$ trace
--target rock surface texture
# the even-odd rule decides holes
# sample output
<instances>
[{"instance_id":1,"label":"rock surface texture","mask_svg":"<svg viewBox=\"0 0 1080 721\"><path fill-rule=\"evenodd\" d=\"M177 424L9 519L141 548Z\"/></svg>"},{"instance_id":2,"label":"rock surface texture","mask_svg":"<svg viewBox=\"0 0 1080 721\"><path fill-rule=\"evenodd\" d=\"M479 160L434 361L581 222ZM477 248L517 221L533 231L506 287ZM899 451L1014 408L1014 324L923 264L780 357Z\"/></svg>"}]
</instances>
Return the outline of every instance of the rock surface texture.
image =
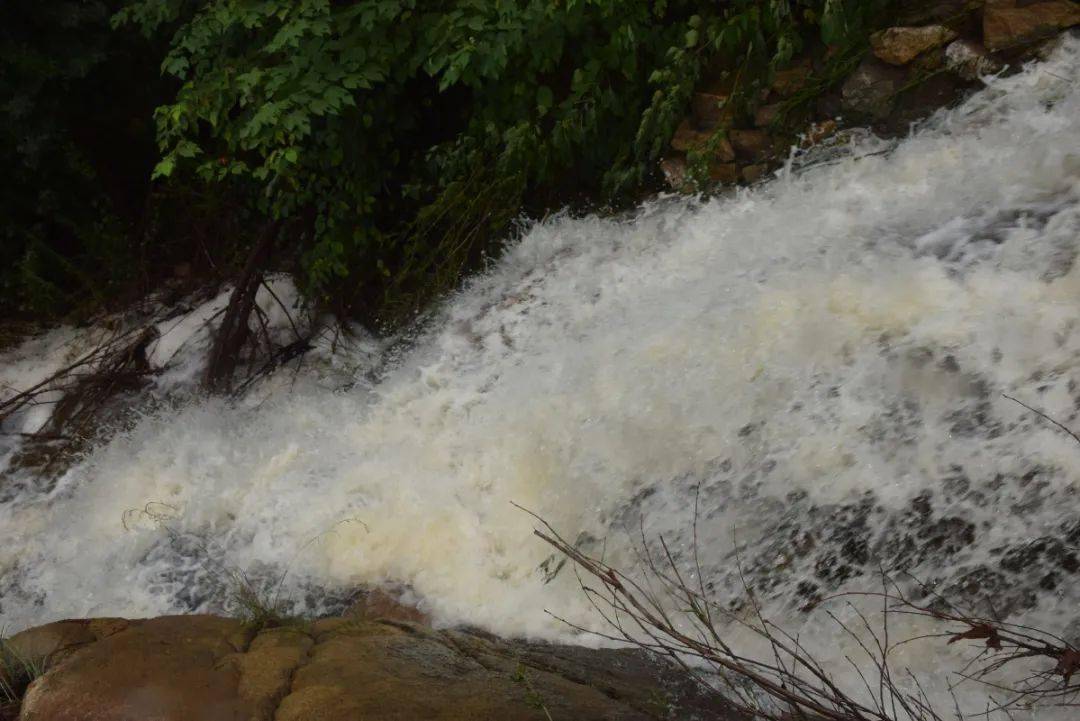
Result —
<instances>
[{"instance_id":1,"label":"rock surface texture","mask_svg":"<svg viewBox=\"0 0 1080 721\"><path fill-rule=\"evenodd\" d=\"M987 0L983 15L983 27L984 43L989 50L1003 50L1050 37L1064 29L1080 24L1080 3L1070 0Z\"/></svg>"},{"instance_id":2,"label":"rock surface texture","mask_svg":"<svg viewBox=\"0 0 1080 721\"><path fill-rule=\"evenodd\" d=\"M757 88L752 95L737 97L730 78L734 68L720 68L703 78L689 105L689 114L672 137L669 154L660 161L660 169L671 190L697 192L718 185L755 184L790 157L790 151L836 140L832 135L845 127L868 126L883 136L907 133L912 124L978 87L983 77L1017 68L1024 61L1038 56L1040 44L1073 26L1080 26L1080 3L1075 0L919 0L898 5L895 25L871 34L868 49L837 73L835 50L822 44L804 49L787 67L776 69L767 88Z\"/></svg>"},{"instance_id":3,"label":"rock surface texture","mask_svg":"<svg viewBox=\"0 0 1080 721\"><path fill-rule=\"evenodd\" d=\"M923 53L946 44L956 38L958 33L939 24L919 27L893 27L873 34L869 40L874 54L878 59L893 65L905 65Z\"/></svg>"},{"instance_id":4,"label":"rock surface texture","mask_svg":"<svg viewBox=\"0 0 1080 721\"><path fill-rule=\"evenodd\" d=\"M48 670L29 687L18 718L24 721L399 721L424 719L502 721L558 719L628 721L669 718L736 720L718 698L702 696L682 674L636 650L601 650L503 640L477 632L459 630L437 631L424 625L423 619L395 613L376 619L363 614L254 631L235 620L211 616L179 616L140 620L113 619L58 622L26 631L10 640L22 656L45 662Z\"/></svg>"}]
</instances>

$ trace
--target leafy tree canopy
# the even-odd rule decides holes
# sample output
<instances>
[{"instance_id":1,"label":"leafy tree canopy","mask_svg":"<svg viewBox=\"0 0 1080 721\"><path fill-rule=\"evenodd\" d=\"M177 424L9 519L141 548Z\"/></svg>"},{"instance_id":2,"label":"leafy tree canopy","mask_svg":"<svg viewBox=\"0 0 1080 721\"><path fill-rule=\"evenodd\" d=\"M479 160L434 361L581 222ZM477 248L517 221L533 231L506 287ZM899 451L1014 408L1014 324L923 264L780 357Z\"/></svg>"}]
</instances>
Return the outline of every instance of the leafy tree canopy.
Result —
<instances>
[{"instance_id":1,"label":"leafy tree canopy","mask_svg":"<svg viewBox=\"0 0 1080 721\"><path fill-rule=\"evenodd\" d=\"M402 317L435 292L447 287L525 211L537 212L585 197L606 202L628 197L653 182L654 169L705 66L719 57L739 68L741 88L747 96L814 37L834 46L860 43L883 0L265 0L129 0L115 3L114 34L135 31L167 48L152 61L172 84L153 114L159 157L152 174L159 185L202 188L239 200L251 213L280 223L310 290L367 316ZM94 6L98 23L105 3L46 1L45 6ZM26 61L32 51L5 49L4 64Z\"/></svg>"}]
</instances>

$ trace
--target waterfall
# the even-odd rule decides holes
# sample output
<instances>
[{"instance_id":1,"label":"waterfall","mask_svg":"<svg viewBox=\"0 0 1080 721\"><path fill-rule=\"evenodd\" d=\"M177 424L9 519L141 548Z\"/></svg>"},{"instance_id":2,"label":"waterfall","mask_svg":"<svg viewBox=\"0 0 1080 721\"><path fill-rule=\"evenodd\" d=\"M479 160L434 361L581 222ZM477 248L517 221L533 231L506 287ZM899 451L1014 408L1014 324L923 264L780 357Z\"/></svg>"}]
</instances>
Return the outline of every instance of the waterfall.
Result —
<instances>
[{"instance_id":1,"label":"waterfall","mask_svg":"<svg viewBox=\"0 0 1080 721\"><path fill-rule=\"evenodd\" d=\"M565 639L576 636L550 613L589 627L599 623L568 567L551 577L550 549L531 534L535 522L511 503L533 510L584 548L629 571L638 563L640 538L665 538L689 573L695 505L702 580L722 603L735 603L749 583L771 620L798 634L836 675L859 684L845 658L856 649L813 604L833 593L880 588L879 568L917 578L961 604L987 604L1012 619L1070 634L1080 594L1080 448L1074 439L1006 394L1075 429L1080 420L1080 41L1071 38L1047 61L995 79L957 108L939 113L896 142L862 135L795 159L767 183L710 200L659 198L619 218L556 216L529 227L498 262L442 305L401 350L354 342L294 376L288 371L237 403L196 398L158 408L82 457L51 484L34 483L14 464L0 478L0 615L11 628L84 614L134 616L213 609L221 602L221 568L281 581L281 596L308 613L330 610L357 584L403 583L440 624L471 623L498 633ZM60 329L0 358L0 382L17 387L41 368L59 367L60 346L88 330ZM896 663L924 672L928 694L948 699L945 671L962 667L963 650L939 641L906 646ZM924 633L927 622L909 618L892 633ZM979 709L987 692L972 686L961 701ZM158 383L188 378L174 367Z\"/></svg>"}]
</instances>

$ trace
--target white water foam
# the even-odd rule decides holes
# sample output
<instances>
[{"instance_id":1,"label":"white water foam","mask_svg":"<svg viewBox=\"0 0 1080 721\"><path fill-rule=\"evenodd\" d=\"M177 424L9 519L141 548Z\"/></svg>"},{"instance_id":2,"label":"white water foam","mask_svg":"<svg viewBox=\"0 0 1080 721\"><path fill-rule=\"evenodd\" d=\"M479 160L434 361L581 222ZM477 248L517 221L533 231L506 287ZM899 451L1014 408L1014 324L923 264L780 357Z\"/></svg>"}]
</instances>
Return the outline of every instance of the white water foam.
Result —
<instances>
[{"instance_id":1,"label":"white water foam","mask_svg":"<svg viewBox=\"0 0 1080 721\"><path fill-rule=\"evenodd\" d=\"M708 584L722 600L739 597L734 543L769 617L802 637L839 677L860 687L845 658L853 649L826 617L797 609L838 590L877 588L877 564L910 572L973 603L988 595L1014 619L1063 628L1079 595L1072 541L1080 542L1080 451L1073 440L1000 394L1014 395L1069 424L1080 405L1080 101L1080 43L1070 39L1048 62L996 80L960 108L941 114L892 148L873 138L858 142L842 161L790 173L752 190L698 204L676 199L655 201L626 219L558 217L532 227L492 270L451 300L415 346L376 379L335 391L306 376L248 403L199 402L149 418L86 457L46 493L27 493L0 507L0 612L13 627L74 615L144 615L212 607L217 564L254 573L290 571L282 592L302 606L319 606L308 591L384 582L406 583L440 623L472 623L502 633L564 639L571 634L544 609L587 626L598 621L567 571L546 582L539 568L552 552L532 536L533 520L510 505L522 504L615 565L633 567L639 519L650 538L661 534L686 558L695 496L701 503L699 542ZM959 649L938 643L906 646L897 663L924 671L926 691L950 708L945 671L961 668ZM961 701L976 710L985 706L985 690L964 686Z\"/></svg>"}]
</instances>

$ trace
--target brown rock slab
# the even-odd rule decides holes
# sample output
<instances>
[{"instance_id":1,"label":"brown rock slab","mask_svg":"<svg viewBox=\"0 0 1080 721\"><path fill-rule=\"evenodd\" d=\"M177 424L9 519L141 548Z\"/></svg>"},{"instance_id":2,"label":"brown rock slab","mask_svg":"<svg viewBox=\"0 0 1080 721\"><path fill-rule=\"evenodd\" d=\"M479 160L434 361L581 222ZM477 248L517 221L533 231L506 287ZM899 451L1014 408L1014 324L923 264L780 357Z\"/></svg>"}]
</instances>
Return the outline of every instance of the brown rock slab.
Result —
<instances>
[{"instance_id":1,"label":"brown rock slab","mask_svg":"<svg viewBox=\"0 0 1080 721\"><path fill-rule=\"evenodd\" d=\"M594 649L572 646L518 642L510 649L490 641L485 648L482 638L471 641L484 663L492 663L495 656L512 651L514 661L519 660L533 667L545 669L569 679L587 683L610 697L616 698L633 707L671 719L708 719L712 721L748 721L733 713L725 703L714 695L704 695L681 673L673 667L637 650L629 649ZM466 635L450 632L457 637Z\"/></svg>"},{"instance_id":2,"label":"brown rock slab","mask_svg":"<svg viewBox=\"0 0 1080 721\"><path fill-rule=\"evenodd\" d=\"M710 180L716 183L727 184L737 183L741 176L739 164L734 163L710 163L708 168Z\"/></svg>"},{"instance_id":3,"label":"brown rock slab","mask_svg":"<svg viewBox=\"0 0 1080 721\"><path fill-rule=\"evenodd\" d=\"M983 13L983 43L991 52L1019 46L1047 38L1062 30L1080 23L1080 4L1069 0L1037 0L1033 2L1022 0L987 0Z\"/></svg>"},{"instance_id":4,"label":"brown rock slab","mask_svg":"<svg viewBox=\"0 0 1080 721\"><path fill-rule=\"evenodd\" d=\"M291 692L279 706L274 721L352 721L356 719L426 719L448 721L544 721L547 713L556 718L626 720L648 719L649 715L615 701L590 685L575 683L553 673L504 661L485 659L469 644L454 643L447 636L418 629L408 632L383 624L362 622L340 629L313 649L310 661L295 673Z\"/></svg>"},{"instance_id":5,"label":"brown rock slab","mask_svg":"<svg viewBox=\"0 0 1080 721\"><path fill-rule=\"evenodd\" d=\"M877 58L892 65L906 65L923 53L942 46L957 38L956 32L942 25L930 25L918 27L892 27L875 33L870 36L870 42L873 53Z\"/></svg>"},{"instance_id":6,"label":"brown rock slab","mask_svg":"<svg viewBox=\"0 0 1080 721\"><path fill-rule=\"evenodd\" d=\"M671 140L671 146L674 150L685 152L699 148L705 145L713 133L697 129L690 119L685 119L677 128Z\"/></svg>"},{"instance_id":7,"label":"brown rock slab","mask_svg":"<svg viewBox=\"0 0 1080 721\"><path fill-rule=\"evenodd\" d=\"M769 156L773 150L773 139L766 131L759 129L739 129L729 131L728 136L737 158L747 160L759 160Z\"/></svg>"},{"instance_id":8,"label":"brown rock slab","mask_svg":"<svg viewBox=\"0 0 1080 721\"><path fill-rule=\"evenodd\" d=\"M714 132L700 130L695 127L690 120L686 119L678 127L671 141L671 147L677 151L684 152L704 150L714 138ZM735 155L733 148L727 138L722 137L715 140L713 157L720 162L727 162L734 159Z\"/></svg>"},{"instance_id":9,"label":"brown rock slab","mask_svg":"<svg viewBox=\"0 0 1080 721\"><path fill-rule=\"evenodd\" d=\"M23 659L36 664L46 662L56 654L96 641L97 637L91 628L91 622L79 620L68 620L51 623L27 630L15 635L6 642L9 649Z\"/></svg>"},{"instance_id":10,"label":"brown rock slab","mask_svg":"<svg viewBox=\"0 0 1080 721\"><path fill-rule=\"evenodd\" d=\"M698 92L691 97L691 111L694 121L698 127L705 129L714 129L731 121L732 117L731 109L727 104L729 99L729 95L707 92Z\"/></svg>"},{"instance_id":11,"label":"brown rock slab","mask_svg":"<svg viewBox=\"0 0 1080 721\"><path fill-rule=\"evenodd\" d=\"M783 107L783 103L775 103L759 107L755 112L754 119L755 126L759 128L764 128L773 124L780 115Z\"/></svg>"},{"instance_id":12,"label":"brown rock slab","mask_svg":"<svg viewBox=\"0 0 1080 721\"><path fill-rule=\"evenodd\" d=\"M238 673L234 667L218 663L245 643L245 634L240 622L211 616L163 617L132 624L120 631L77 649L31 685L23 702L21 721L220 721L237 721L255 718L237 693Z\"/></svg>"},{"instance_id":13,"label":"brown rock slab","mask_svg":"<svg viewBox=\"0 0 1080 721\"><path fill-rule=\"evenodd\" d=\"M931 23L953 22L978 9L982 6L984 0L922 0L918 2L903 3L898 9L899 13L898 20L904 25L919 25Z\"/></svg>"},{"instance_id":14,"label":"brown rock slab","mask_svg":"<svg viewBox=\"0 0 1080 721\"><path fill-rule=\"evenodd\" d=\"M807 61L790 68L776 71L770 88L781 98L787 98L805 88L812 72L812 67Z\"/></svg>"},{"instance_id":15,"label":"brown rock slab","mask_svg":"<svg viewBox=\"0 0 1080 721\"><path fill-rule=\"evenodd\" d=\"M705 693L674 667L636 650L601 650L504 640L475 631L438 631L402 620L324 619L308 624L267 629L254 634L235 620L206 616L185 616L127 622L118 620L62 622L22 636L26 650L60 648L74 649L30 686L21 711L20 721L409 721L420 719L451 721L544 721L548 718L605 721L641 721L674 718L708 718L717 721L742 721L718 695Z\"/></svg>"},{"instance_id":16,"label":"brown rock slab","mask_svg":"<svg viewBox=\"0 0 1080 721\"><path fill-rule=\"evenodd\" d=\"M246 652L233 654L226 657L223 662L232 665L239 674L236 692L242 704L248 710L250 721L273 721L275 710L283 698L289 693L294 672L307 660L309 653L316 641L301 628L283 627L263 631L254 638Z\"/></svg>"},{"instance_id":17,"label":"brown rock slab","mask_svg":"<svg viewBox=\"0 0 1080 721\"><path fill-rule=\"evenodd\" d=\"M37 668L48 668L58 663L79 648L111 635L125 628L131 623L124 619L102 618L87 620L64 620L29 629L15 635L6 642L7 648L21 660Z\"/></svg>"},{"instance_id":18,"label":"brown rock slab","mask_svg":"<svg viewBox=\"0 0 1080 721\"><path fill-rule=\"evenodd\" d=\"M431 626L431 618L414 605L402 602L400 598L382 589L374 589L363 593L360 597L349 609L345 615L360 620L384 620L405 622L425 626Z\"/></svg>"}]
</instances>

